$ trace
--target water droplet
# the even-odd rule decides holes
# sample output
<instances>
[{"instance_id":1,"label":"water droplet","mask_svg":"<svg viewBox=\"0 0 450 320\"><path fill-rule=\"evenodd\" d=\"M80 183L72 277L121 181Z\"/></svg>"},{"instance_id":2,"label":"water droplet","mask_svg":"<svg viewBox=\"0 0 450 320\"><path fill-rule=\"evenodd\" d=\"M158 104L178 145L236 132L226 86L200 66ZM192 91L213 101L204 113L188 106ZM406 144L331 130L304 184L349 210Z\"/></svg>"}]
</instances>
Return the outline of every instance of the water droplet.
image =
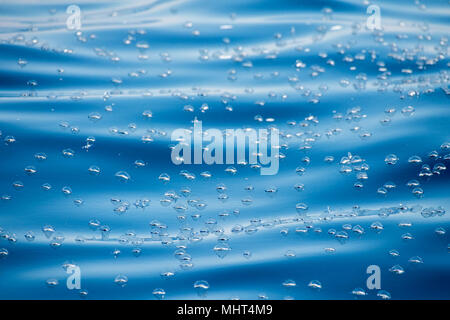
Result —
<instances>
[{"instance_id":1,"label":"water droplet","mask_svg":"<svg viewBox=\"0 0 450 320\"><path fill-rule=\"evenodd\" d=\"M292 258L296 257L296 255L295 251L291 250L287 250L285 254L286 257L288 258Z\"/></svg>"},{"instance_id":2,"label":"water droplet","mask_svg":"<svg viewBox=\"0 0 450 320\"><path fill-rule=\"evenodd\" d=\"M390 191L396 188L397 187L395 183L390 181L388 182L387 182L382 186L385 188Z\"/></svg>"},{"instance_id":3,"label":"water droplet","mask_svg":"<svg viewBox=\"0 0 450 320\"><path fill-rule=\"evenodd\" d=\"M225 170L225 172L231 175L235 175L237 173L237 169L235 167L231 166L229 168L228 166Z\"/></svg>"},{"instance_id":4,"label":"water droplet","mask_svg":"<svg viewBox=\"0 0 450 320\"><path fill-rule=\"evenodd\" d=\"M289 280L285 280L282 284L282 286L286 287L287 288L297 287L296 286L296 282L294 280L288 279Z\"/></svg>"},{"instance_id":5,"label":"water droplet","mask_svg":"<svg viewBox=\"0 0 450 320\"><path fill-rule=\"evenodd\" d=\"M115 175L115 176L118 180L122 182L126 182L130 181L131 177L126 171L118 171Z\"/></svg>"},{"instance_id":6,"label":"water droplet","mask_svg":"<svg viewBox=\"0 0 450 320\"><path fill-rule=\"evenodd\" d=\"M34 156L37 160L42 161L46 160L47 159L47 155L44 153L36 153Z\"/></svg>"},{"instance_id":7,"label":"water droplet","mask_svg":"<svg viewBox=\"0 0 450 320\"><path fill-rule=\"evenodd\" d=\"M355 233L360 234L360 235L364 233L364 228L359 225L357 225L353 227L352 230Z\"/></svg>"},{"instance_id":8,"label":"water droplet","mask_svg":"<svg viewBox=\"0 0 450 320\"><path fill-rule=\"evenodd\" d=\"M418 187L420 184L420 182L416 180L412 179L414 180L409 180L406 185L409 187Z\"/></svg>"},{"instance_id":9,"label":"water droplet","mask_svg":"<svg viewBox=\"0 0 450 320\"><path fill-rule=\"evenodd\" d=\"M161 277L164 279L169 279L175 276L175 273L170 271L165 272L161 273Z\"/></svg>"},{"instance_id":10,"label":"water droplet","mask_svg":"<svg viewBox=\"0 0 450 320\"><path fill-rule=\"evenodd\" d=\"M328 248L324 248L324 251L327 253L331 254L337 251L335 250L337 249L330 247L326 247Z\"/></svg>"},{"instance_id":11,"label":"water droplet","mask_svg":"<svg viewBox=\"0 0 450 320\"><path fill-rule=\"evenodd\" d=\"M156 298L156 299L160 300L164 299L166 293L165 290L160 288L155 288L157 289L154 289L152 293L153 293L153 294Z\"/></svg>"},{"instance_id":12,"label":"water droplet","mask_svg":"<svg viewBox=\"0 0 450 320\"><path fill-rule=\"evenodd\" d=\"M99 121L102 117L100 113L96 112L93 112L89 114L88 117L91 121L95 122Z\"/></svg>"},{"instance_id":13,"label":"water droplet","mask_svg":"<svg viewBox=\"0 0 450 320\"><path fill-rule=\"evenodd\" d=\"M62 193L66 196L68 196L72 194L72 189L68 186L64 186L61 190Z\"/></svg>"},{"instance_id":14,"label":"water droplet","mask_svg":"<svg viewBox=\"0 0 450 320\"><path fill-rule=\"evenodd\" d=\"M34 241L35 237L34 233L32 231L28 231L24 236L26 240L32 242L30 241Z\"/></svg>"},{"instance_id":15,"label":"water droplet","mask_svg":"<svg viewBox=\"0 0 450 320\"><path fill-rule=\"evenodd\" d=\"M145 119L151 119L153 116L152 112L148 110L147 110L142 113L142 114Z\"/></svg>"},{"instance_id":16,"label":"water droplet","mask_svg":"<svg viewBox=\"0 0 450 320\"><path fill-rule=\"evenodd\" d=\"M338 231L337 233L336 231L335 238L339 240L344 240L348 239L348 235L347 232L343 231Z\"/></svg>"},{"instance_id":17,"label":"water droplet","mask_svg":"<svg viewBox=\"0 0 450 320\"><path fill-rule=\"evenodd\" d=\"M210 172L206 171L202 172L201 171L200 176L201 176L205 179L208 179L212 177L212 174Z\"/></svg>"},{"instance_id":18,"label":"water droplet","mask_svg":"<svg viewBox=\"0 0 450 320\"><path fill-rule=\"evenodd\" d=\"M267 295L264 293L259 293L258 295L258 299L261 300L267 300L269 299Z\"/></svg>"},{"instance_id":19,"label":"water droplet","mask_svg":"<svg viewBox=\"0 0 450 320\"><path fill-rule=\"evenodd\" d=\"M409 156L408 162L411 163L415 164L422 163L422 161L421 157L417 156L411 156L410 158Z\"/></svg>"},{"instance_id":20,"label":"water droplet","mask_svg":"<svg viewBox=\"0 0 450 320\"><path fill-rule=\"evenodd\" d=\"M301 176L305 173L306 169L303 167L297 167L296 170L297 175Z\"/></svg>"},{"instance_id":21,"label":"water droplet","mask_svg":"<svg viewBox=\"0 0 450 320\"><path fill-rule=\"evenodd\" d=\"M208 282L204 280L199 280L194 283L194 288L197 292L198 296L202 297L206 295L208 290L209 290L210 286Z\"/></svg>"},{"instance_id":22,"label":"water droplet","mask_svg":"<svg viewBox=\"0 0 450 320\"><path fill-rule=\"evenodd\" d=\"M92 165L88 168L88 172L93 175L97 175L100 174L101 171L99 167L94 165Z\"/></svg>"},{"instance_id":23,"label":"water droplet","mask_svg":"<svg viewBox=\"0 0 450 320\"><path fill-rule=\"evenodd\" d=\"M55 287L58 286L59 282L57 279L52 278L47 280L46 281L47 286L51 288L51 287Z\"/></svg>"},{"instance_id":24,"label":"water droplet","mask_svg":"<svg viewBox=\"0 0 450 320\"><path fill-rule=\"evenodd\" d=\"M393 257L399 257L400 255L400 254L397 250L393 249L389 251L389 254Z\"/></svg>"},{"instance_id":25,"label":"water droplet","mask_svg":"<svg viewBox=\"0 0 450 320\"><path fill-rule=\"evenodd\" d=\"M384 290L381 290L377 292L377 296L384 300L388 300L392 298L391 297L390 293Z\"/></svg>"},{"instance_id":26,"label":"water droplet","mask_svg":"<svg viewBox=\"0 0 450 320\"><path fill-rule=\"evenodd\" d=\"M367 294L365 290L361 288L355 288L351 293L356 296L366 296Z\"/></svg>"},{"instance_id":27,"label":"water droplet","mask_svg":"<svg viewBox=\"0 0 450 320\"><path fill-rule=\"evenodd\" d=\"M387 155L385 159L385 163L389 165L394 165L398 162L399 158L394 154L390 154L388 155Z\"/></svg>"},{"instance_id":28,"label":"water droplet","mask_svg":"<svg viewBox=\"0 0 450 320\"><path fill-rule=\"evenodd\" d=\"M81 289L79 292L80 297L83 298L87 297L88 295L88 290L84 289Z\"/></svg>"},{"instance_id":29,"label":"water droplet","mask_svg":"<svg viewBox=\"0 0 450 320\"><path fill-rule=\"evenodd\" d=\"M9 255L9 253L7 249L5 248L0 248L0 259L5 258Z\"/></svg>"},{"instance_id":30,"label":"water droplet","mask_svg":"<svg viewBox=\"0 0 450 320\"><path fill-rule=\"evenodd\" d=\"M395 274L400 275L404 273L405 272L403 268L399 265L395 265L393 266L388 270L391 272Z\"/></svg>"},{"instance_id":31,"label":"water droplet","mask_svg":"<svg viewBox=\"0 0 450 320\"><path fill-rule=\"evenodd\" d=\"M24 170L27 175L32 175L36 173L37 173L37 169L33 166L26 166Z\"/></svg>"},{"instance_id":32,"label":"water droplet","mask_svg":"<svg viewBox=\"0 0 450 320\"><path fill-rule=\"evenodd\" d=\"M415 110L415 108L411 106L403 107L401 111L404 116L410 116L414 114Z\"/></svg>"},{"instance_id":33,"label":"water droplet","mask_svg":"<svg viewBox=\"0 0 450 320\"><path fill-rule=\"evenodd\" d=\"M300 215L305 213L308 209L308 205L307 205L304 203L297 203L296 206L296 210L299 215L300 213Z\"/></svg>"},{"instance_id":34,"label":"water droplet","mask_svg":"<svg viewBox=\"0 0 450 320\"><path fill-rule=\"evenodd\" d=\"M402 222L398 223L398 226L402 228L407 228L412 226L412 223L410 222Z\"/></svg>"},{"instance_id":35,"label":"water droplet","mask_svg":"<svg viewBox=\"0 0 450 320\"><path fill-rule=\"evenodd\" d=\"M318 290L322 289L322 284L317 280L313 280L309 282L308 287L312 288L313 289Z\"/></svg>"},{"instance_id":36,"label":"water droplet","mask_svg":"<svg viewBox=\"0 0 450 320\"><path fill-rule=\"evenodd\" d=\"M404 240L411 240L415 238L410 234L412 233L404 233L406 234L402 234L401 238Z\"/></svg>"},{"instance_id":37,"label":"water droplet","mask_svg":"<svg viewBox=\"0 0 450 320\"><path fill-rule=\"evenodd\" d=\"M49 183L45 183L43 184L42 184L41 188L46 191L50 190L52 187Z\"/></svg>"},{"instance_id":38,"label":"water droplet","mask_svg":"<svg viewBox=\"0 0 450 320\"><path fill-rule=\"evenodd\" d=\"M422 258L418 256L413 256L415 257L411 257L408 261L409 263L416 264L423 264L423 260Z\"/></svg>"},{"instance_id":39,"label":"water droplet","mask_svg":"<svg viewBox=\"0 0 450 320\"><path fill-rule=\"evenodd\" d=\"M17 141L16 140L15 137L11 136L7 136L4 138L4 142L8 145L13 143Z\"/></svg>"},{"instance_id":40,"label":"water droplet","mask_svg":"<svg viewBox=\"0 0 450 320\"><path fill-rule=\"evenodd\" d=\"M64 149L62 152L63 156L67 158L71 158L75 155L75 151L71 150L73 149L67 148L69 149Z\"/></svg>"},{"instance_id":41,"label":"water droplet","mask_svg":"<svg viewBox=\"0 0 450 320\"><path fill-rule=\"evenodd\" d=\"M252 204L253 200L251 197L246 197L242 199L241 200L242 204L246 206L248 206Z\"/></svg>"},{"instance_id":42,"label":"water droplet","mask_svg":"<svg viewBox=\"0 0 450 320\"><path fill-rule=\"evenodd\" d=\"M214 247L214 251L218 257L222 259L231 251L231 247L227 244L226 243L223 243L219 244Z\"/></svg>"},{"instance_id":43,"label":"water droplet","mask_svg":"<svg viewBox=\"0 0 450 320\"><path fill-rule=\"evenodd\" d=\"M115 277L114 282L121 287L127 286L125 285L128 283L128 279L127 276L119 274Z\"/></svg>"},{"instance_id":44,"label":"water droplet","mask_svg":"<svg viewBox=\"0 0 450 320\"><path fill-rule=\"evenodd\" d=\"M158 179L164 183L168 183L170 180L170 176L166 173L162 173L159 177Z\"/></svg>"},{"instance_id":45,"label":"water droplet","mask_svg":"<svg viewBox=\"0 0 450 320\"><path fill-rule=\"evenodd\" d=\"M46 237L46 238L50 238L53 234L55 231L55 229L50 225L45 225L42 229L43 232Z\"/></svg>"}]
</instances>

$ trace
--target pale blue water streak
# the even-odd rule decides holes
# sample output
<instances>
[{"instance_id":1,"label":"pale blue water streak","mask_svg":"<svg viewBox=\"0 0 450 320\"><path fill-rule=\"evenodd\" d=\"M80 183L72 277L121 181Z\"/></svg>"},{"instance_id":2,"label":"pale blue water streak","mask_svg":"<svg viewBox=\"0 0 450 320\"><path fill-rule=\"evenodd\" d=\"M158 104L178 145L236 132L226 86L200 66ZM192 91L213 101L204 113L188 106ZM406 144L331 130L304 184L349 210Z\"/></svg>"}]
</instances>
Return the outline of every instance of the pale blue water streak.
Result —
<instances>
[{"instance_id":1,"label":"pale blue water streak","mask_svg":"<svg viewBox=\"0 0 450 320\"><path fill-rule=\"evenodd\" d=\"M82 13L80 33L66 29L67 1L21 1L0 3L0 196L0 279L0 299L81 299L79 291L67 289L64 262L80 266L82 288L88 291L87 299L154 299L153 289L164 288L166 299L258 299L261 295L273 299L353 299L352 290L362 288L368 294L357 299L379 299L378 290L366 288L366 267L377 264L381 269L381 289L389 292L393 299L446 299L450 298L449 221L449 172L434 165L449 166L450 114L448 107L448 67L449 3L445 1L374 1L381 9L381 31L365 29L367 1L187 1L77 1ZM282 131L280 172L274 176L263 176L249 166L236 165L237 175L226 174L227 165L173 165L170 159L170 133L177 128L190 128L196 116L206 128L265 128L273 124ZM350 153L361 157L369 167L363 189L355 187L357 171L344 175L339 162ZM111 229L108 241L87 225L94 218ZM199 296L193 286L196 280L205 280L211 285L206 296ZM416 178L425 194L417 198L405 183ZM226 241L232 250L220 259L212 248ZM180 198L166 207L160 203L167 191L175 191ZM130 203L126 212L118 215L111 198ZM183 260L174 255L179 246L185 246L184 262L192 262L192 268L181 268ZM119 182L114 173L126 170L132 178L127 183ZM220 201L216 185L226 184L228 200ZM188 199L203 201L208 206L201 211L187 204ZM376 191L389 181L397 185L384 196ZM341 242L328 230L345 231L350 238ZM119 273L129 278L124 288L113 282ZM307 203L309 212L300 215L296 213L296 203ZM428 177L418 177L423 164L429 164L432 174ZM391 153L400 158L396 165L387 165L384 160ZM307 286L311 280L319 280L323 288L317 291ZM50 224L56 231L48 239L41 230ZM364 227L363 234L343 229L344 225ZM151 200L145 210L134 205L139 199ZM178 173L184 169L196 175L190 181ZM420 155L422 164L408 163L409 156ZM98 175L89 174L88 168L94 164L102 170ZM232 233L231 228L241 224L249 232ZM157 179L164 172L172 179L166 185ZM397 264L406 271L399 275L389 271ZM62 155L64 149L71 149L76 153L71 159ZM378 220L384 229L377 232L370 226ZM85 149L87 137L96 137L92 147ZM182 204L189 209L178 214L173 207ZM184 186L193 191L187 198L180 194ZM23 235L32 230L36 238L29 242ZM408 261L416 255L424 260L420 265ZM37 161L35 153L46 153L47 160ZM67 185L73 192L67 197L60 190ZM293 279L297 286L288 288L282 282ZM429 218L425 208L440 208ZM51 278L59 281L54 288L45 283ZM240 201L250 196L253 201L248 207ZM160 276L165 272L176 273L170 280ZM276 195L268 195L265 189L277 187ZM38 171L32 175L24 171L29 165ZM147 109L153 113L150 120L141 115ZM307 168L301 177L296 172L297 166ZM152 136L153 142L143 143L142 136ZM167 229L148 225L157 220ZM213 175L207 180L200 175L206 170ZM389 255L391 249L399 250L399 258ZM144 160L145 167L136 167L135 160ZM304 191L295 191L295 184L304 184ZM48 192L42 189L44 182L53 186ZM326 155L335 157L331 164L324 161ZM194 108L193 112L182 111L187 104ZM89 117L98 114L102 119L93 122ZM142 253L137 257L131 252L138 247ZM414 239L407 240L401 237L409 232ZM206 103L210 109L201 113L201 106ZM395 113L385 113L386 108L395 108ZM78 206L73 202L79 198L84 202ZM301 160L309 156L310 164ZM244 190L250 184L254 191Z\"/></svg>"}]
</instances>

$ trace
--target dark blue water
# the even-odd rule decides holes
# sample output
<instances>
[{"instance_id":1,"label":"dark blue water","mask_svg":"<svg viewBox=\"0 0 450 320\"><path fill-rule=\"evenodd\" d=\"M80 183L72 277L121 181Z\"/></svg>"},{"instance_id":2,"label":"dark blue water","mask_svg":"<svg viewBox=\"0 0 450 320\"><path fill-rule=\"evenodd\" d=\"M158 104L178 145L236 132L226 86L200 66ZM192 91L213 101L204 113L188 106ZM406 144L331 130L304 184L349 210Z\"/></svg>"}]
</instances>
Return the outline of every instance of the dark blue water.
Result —
<instances>
[{"instance_id":1,"label":"dark blue water","mask_svg":"<svg viewBox=\"0 0 450 320\"><path fill-rule=\"evenodd\" d=\"M366 29L366 1L92 1L77 1L81 11L81 29L77 32L66 28L68 2L17 1L0 3L0 196L0 299L156 299L155 288L167 299L285 299L381 299L385 290L392 299L450 299L449 217L449 182L450 136L448 36L450 7L448 1L374 1L381 9L381 30ZM249 165L232 165L238 170L234 176L224 171L229 165L173 165L170 156L170 134L175 128L190 128L195 117L203 122L203 127L225 129L278 127L281 132L280 151L282 155L278 175L263 176ZM68 265L81 268L81 290L66 287ZM371 265L380 266L380 289L368 289L366 268ZM205 294L193 285L203 279L210 286ZM125 183L114 175L122 170L130 176ZM171 177L166 184L158 178L163 172ZM307 204L307 210L296 210L297 204Z\"/></svg>"}]
</instances>

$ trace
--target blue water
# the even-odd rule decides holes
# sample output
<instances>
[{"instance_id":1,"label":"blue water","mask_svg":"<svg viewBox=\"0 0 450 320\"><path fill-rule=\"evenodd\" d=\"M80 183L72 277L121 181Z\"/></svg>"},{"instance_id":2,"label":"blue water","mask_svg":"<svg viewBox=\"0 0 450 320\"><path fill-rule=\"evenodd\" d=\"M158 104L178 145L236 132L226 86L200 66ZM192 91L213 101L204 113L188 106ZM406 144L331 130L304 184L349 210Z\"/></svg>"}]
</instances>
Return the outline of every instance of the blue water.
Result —
<instances>
[{"instance_id":1,"label":"blue water","mask_svg":"<svg viewBox=\"0 0 450 320\"><path fill-rule=\"evenodd\" d=\"M373 1L380 7L382 31L366 29L368 1L235 1L76 1L81 10L81 29L77 32L66 28L68 1L40 2L29 0L0 3L0 253L0 299L157 299L153 289L163 289L165 299L381 299L380 290L388 292L392 299L450 299L449 216L450 131L448 49L450 7L448 1ZM278 127L282 133L280 170L277 175L263 176L249 165L235 165L235 176L224 171L229 165L173 165L170 156L170 133L176 128L190 128L195 117L203 122L203 127L225 129ZM72 264L81 268L81 289L68 290L66 268ZM368 289L366 268L371 265L380 266L380 289ZM195 281L206 280L210 287L205 293L194 288ZM123 170L130 175L129 181L123 182L114 175ZM393 154L399 157L395 164L386 164L386 156ZM308 211L296 213L299 202L308 205ZM171 180L165 184L158 177L165 172ZM411 156L420 156L421 163L407 161ZM312 281L320 282L320 289L307 286ZM194 180L180 174L181 170L188 170ZM220 183L226 186L225 192L215 190ZM302 175L295 172L298 167L306 168ZM351 165L340 164L350 156ZM96 165L100 173L87 170ZM151 117L142 116L145 111L151 111ZM293 187L303 183L304 191ZM114 280L126 277L126 284Z\"/></svg>"}]
</instances>

